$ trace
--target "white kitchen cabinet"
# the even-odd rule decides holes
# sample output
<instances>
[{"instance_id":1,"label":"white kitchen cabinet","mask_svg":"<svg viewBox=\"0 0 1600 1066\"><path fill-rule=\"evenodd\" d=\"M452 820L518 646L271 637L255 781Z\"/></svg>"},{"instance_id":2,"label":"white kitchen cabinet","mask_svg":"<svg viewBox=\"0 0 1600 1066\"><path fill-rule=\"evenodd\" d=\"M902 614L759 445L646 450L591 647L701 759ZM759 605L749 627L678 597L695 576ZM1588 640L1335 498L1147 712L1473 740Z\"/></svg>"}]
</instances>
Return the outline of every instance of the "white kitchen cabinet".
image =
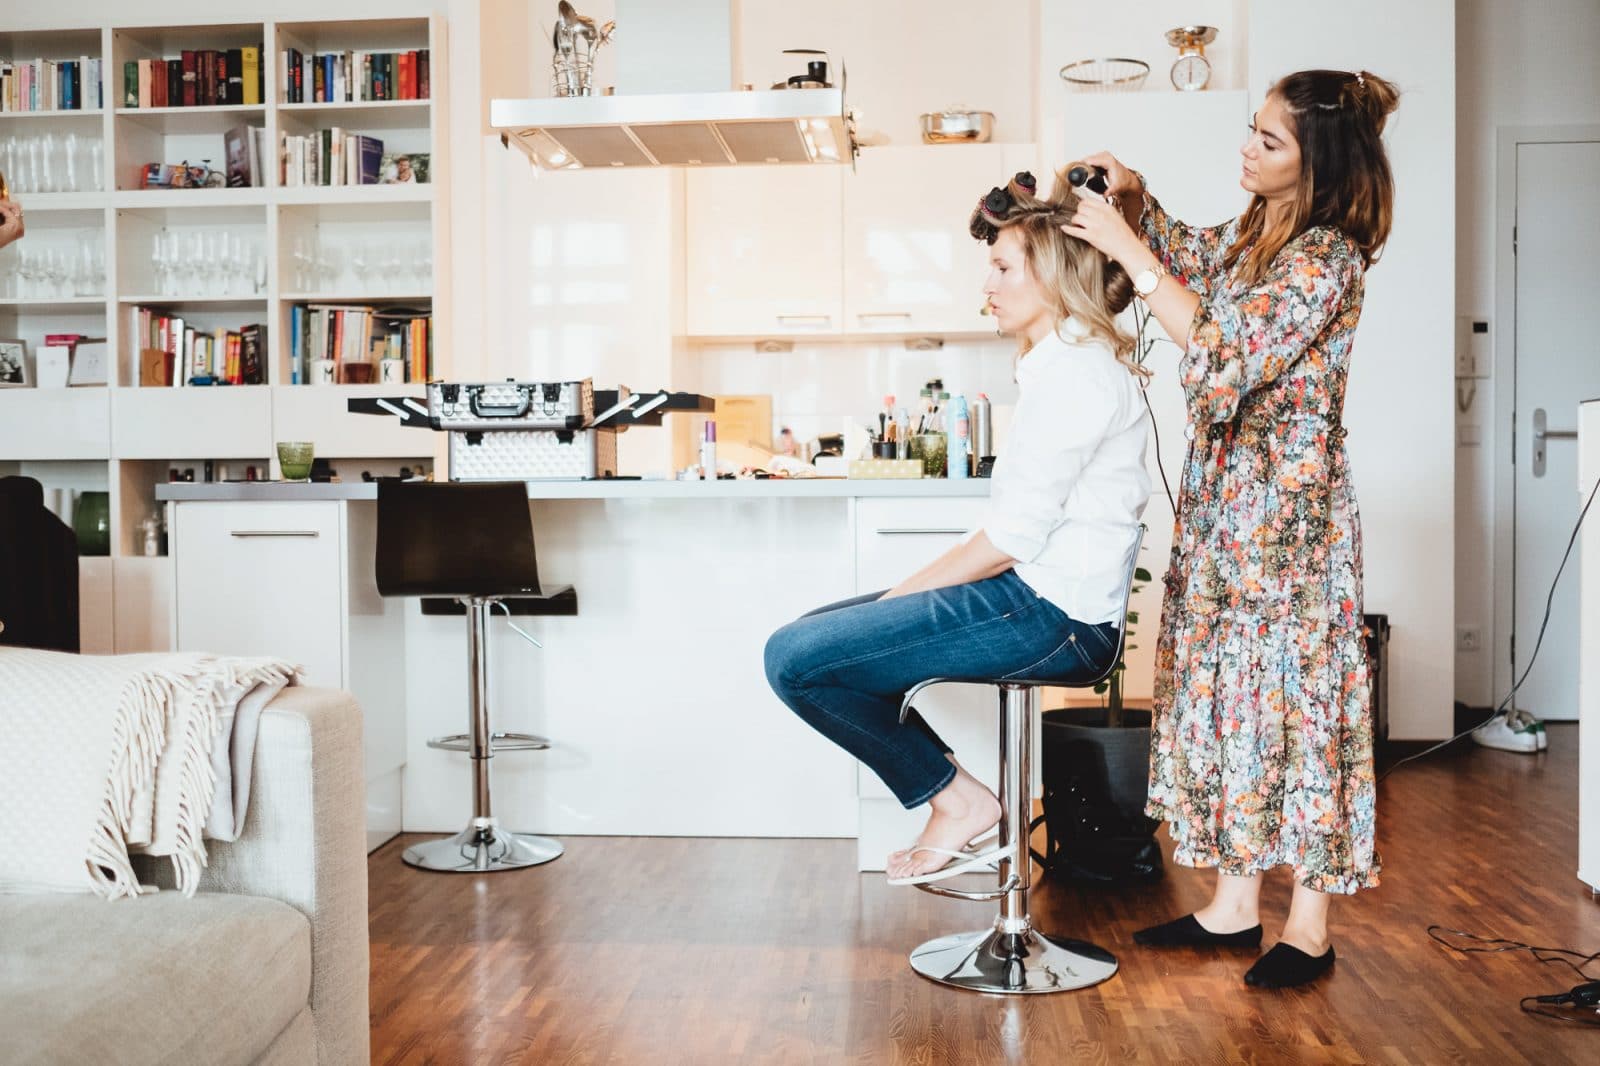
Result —
<instances>
[{"instance_id":1,"label":"white kitchen cabinet","mask_svg":"<svg viewBox=\"0 0 1600 1066\"><path fill-rule=\"evenodd\" d=\"M858 499L856 517L857 592L862 593L889 588L941 554L981 524L988 502L984 497L945 499ZM951 747L963 766L987 786L996 788L998 772L998 720L994 690L989 686L943 685L926 690L916 701L917 711ZM857 790L860 806L857 865L864 870L882 869L885 856L915 838L927 816L926 808L906 812L876 775L863 765L858 766Z\"/></svg>"},{"instance_id":2,"label":"white kitchen cabinet","mask_svg":"<svg viewBox=\"0 0 1600 1066\"><path fill-rule=\"evenodd\" d=\"M993 186L1003 184L1015 170L1028 168L1019 153L1031 154L1033 147L981 144L870 148L861 153L855 173L844 182L844 333L940 334L994 332L994 319L984 314L982 287L987 271L987 248L969 234L969 219L975 204Z\"/></svg>"},{"instance_id":3,"label":"white kitchen cabinet","mask_svg":"<svg viewBox=\"0 0 1600 1066\"><path fill-rule=\"evenodd\" d=\"M176 562L177 650L283 658L303 666L309 684L344 688L341 503L228 502L224 503L186 503L176 507L171 541Z\"/></svg>"},{"instance_id":4,"label":"white kitchen cabinet","mask_svg":"<svg viewBox=\"0 0 1600 1066\"><path fill-rule=\"evenodd\" d=\"M842 238L842 189L847 167L759 167L693 170L686 174L686 232L687 250L685 328L689 336L783 336L840 333L843 313Z\"/></svg>"}]
</instances>

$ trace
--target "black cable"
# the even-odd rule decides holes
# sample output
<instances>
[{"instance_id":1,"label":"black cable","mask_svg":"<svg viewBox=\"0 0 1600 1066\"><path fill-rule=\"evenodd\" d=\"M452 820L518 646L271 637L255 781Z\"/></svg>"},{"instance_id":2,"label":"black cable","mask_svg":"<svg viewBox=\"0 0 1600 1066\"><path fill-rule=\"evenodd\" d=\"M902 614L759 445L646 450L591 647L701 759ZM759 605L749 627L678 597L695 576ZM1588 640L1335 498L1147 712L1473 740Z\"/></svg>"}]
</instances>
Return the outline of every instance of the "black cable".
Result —
<instances>
[{"instance_id":1,"label":"black cable","mask_svg":"<svg viewBox=\"0 0 1600 1066\"><path fill-rule=\"evenodd\" d=\"M1484 721L1428 748L1423 751L1399 760L1378 778L1379 783L1401 766L1431 754L1461 739L1476 730L1494 721L1511 702L1531 671L1543 641L1550 617L1555 593L1586 516L1600 488L1600 480L1596 481L1578 517L1548 593L1543 616L1533 650L1525 668L1503 700Z\"/></svg>"},{"instance_id":2,"label":"black cable","mask_svg":"<svg viewBox=\"0 0 1600 1066\"><path fill-rule=\"evenodd\" d=\"M1583 969L1600 959L1600 951L1586 954L1573 949L1536 946L1499 937L1488 937L1434 924L1425 929L1429 937L1449 950L1464 954L1527 951L1541 964L1561 963L1569 967L1585 982L1597 980ZM1581 1025L1600 1027L1600 1012L1592 1019L1579 1014L1561 1013L1545 1009L1542 1005L1570 1001L1568 995L1524 996L1519 1001L1519 1008L1525 1013ZM1453 943L1441 936L1439 932L1484 945L1480 948ZM1575 963L1572 958L1582 960Z\"/></svg>"},{"instance_id":3,"label":"black cable","mask_svg":"<svg viewBox=\"0 0 1600 1066\"><path fill-rule=\"evenodd\" d=\"M1148 379L1140 378L1141 394L1149 414L1155 446L1157 466L1169 504L1175 518L1177 514L1175 500L1162 462L1159 432L1157 421L1148 397ZM1143 366L1149 351L1160 338L1152 338L1146 341L1146 326L1152 314L1136 300L1134 307L1136 329L1136 342L1139 366Z\"/></svg>"}]
</instances>

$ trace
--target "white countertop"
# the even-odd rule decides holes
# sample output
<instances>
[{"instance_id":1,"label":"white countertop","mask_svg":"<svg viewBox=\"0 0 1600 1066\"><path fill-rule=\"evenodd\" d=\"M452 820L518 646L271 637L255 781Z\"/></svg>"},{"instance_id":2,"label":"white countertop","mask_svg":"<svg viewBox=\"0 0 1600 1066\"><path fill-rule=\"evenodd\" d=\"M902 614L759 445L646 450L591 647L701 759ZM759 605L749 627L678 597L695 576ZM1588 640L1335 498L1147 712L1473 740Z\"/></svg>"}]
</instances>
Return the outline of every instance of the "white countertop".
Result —
<instances>
[{"instance_id":1,"label":"white countertop","mask_svg":"<svg viewBox=\"0 0 1600 1066\"><path fill-rule=\"evenodd\" d=\"M947 480L943 479L886 479L793 478L756 480L680 481L654 480L526 481L529 499L679 499L848 498L983 497L989 494L990 479ZM361 482L325 483L259 481L255 482L165 483L155 486L157 500L190 501L308 501L377 499L377 483Z\"/></svg>"}]
</instances>

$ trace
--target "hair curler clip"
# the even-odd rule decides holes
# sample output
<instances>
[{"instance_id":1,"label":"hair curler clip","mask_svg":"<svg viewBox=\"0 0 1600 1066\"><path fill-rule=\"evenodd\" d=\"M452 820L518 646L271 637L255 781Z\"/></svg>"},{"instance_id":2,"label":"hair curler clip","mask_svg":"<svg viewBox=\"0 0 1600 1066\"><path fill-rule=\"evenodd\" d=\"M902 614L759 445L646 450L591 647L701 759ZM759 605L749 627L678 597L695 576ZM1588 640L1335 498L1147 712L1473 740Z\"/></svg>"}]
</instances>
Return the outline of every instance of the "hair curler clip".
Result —
<instances>
[{"instance_id":1,"label":"hair curler clip","mask_svg":"<svg viewBox=\"0 0 1600 1066\"><path fill-rule=\"evenodd\" d=\"M1067 172L1068 183L1074 188L1086 187L1091 191L1102 196L1107 195L1107 173L1104 168L1083 163L1074 163Z\"/></svg>"}]
</instances>

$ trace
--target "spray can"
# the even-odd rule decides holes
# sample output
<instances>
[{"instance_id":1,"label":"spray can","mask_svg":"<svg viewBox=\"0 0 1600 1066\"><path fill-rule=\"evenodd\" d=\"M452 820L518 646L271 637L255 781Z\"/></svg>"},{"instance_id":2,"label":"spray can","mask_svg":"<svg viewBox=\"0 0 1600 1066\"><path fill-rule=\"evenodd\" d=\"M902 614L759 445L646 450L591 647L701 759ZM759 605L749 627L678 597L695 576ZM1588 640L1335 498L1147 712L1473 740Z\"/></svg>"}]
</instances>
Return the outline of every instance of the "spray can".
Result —
<instances>
[{"instance_id":1,"label":"spray can","mask_svg":"<svg viewBox=\"0 0 1600 1066\"><path fill-rule=\"evenodd\" d=\"M972 451L975 461L993 455L991 403L985 393L979 393L972 407Z\"/></svg>"},{"instance_id":2,"label":"spray can","mask_svg":"<svg viewBox=\"0 0 1600 1066\"><path fill-rule=\"evenodd\" d=\"M716 425L714 420L708 419L704 425L703 439L700 448L700 464L702 471L702 477L706 480L716 481L717 477L716 452Z\"/></svg>"},{"instance_id":3,"label":"spray can","mask_svg":"<svg viewBox=\"0 0 1600 1066\"><path fill-rule=\"evenodd\" d=\"M951 407L950 432L947 445L947 479L965 479L969 476L970 430L967 403L965 395L959 395L954 400Z\"/></svg>"}]
</instances>

